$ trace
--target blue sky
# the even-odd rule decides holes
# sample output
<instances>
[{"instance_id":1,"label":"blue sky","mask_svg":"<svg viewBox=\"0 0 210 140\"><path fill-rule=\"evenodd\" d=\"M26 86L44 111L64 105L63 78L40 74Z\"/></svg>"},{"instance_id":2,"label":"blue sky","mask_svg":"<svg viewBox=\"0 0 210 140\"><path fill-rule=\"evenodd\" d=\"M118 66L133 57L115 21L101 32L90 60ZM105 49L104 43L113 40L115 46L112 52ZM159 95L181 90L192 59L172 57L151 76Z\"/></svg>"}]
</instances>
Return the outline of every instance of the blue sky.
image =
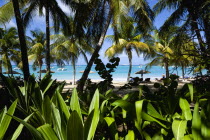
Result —
<instances>
[{"instance_id":1,"label":"blue sky","mask_svg":"<svg viewBox=\"0 0 210 140\"><path fill-rule=\"evenodd\" d=\"M29 26L26 33L28 35L30 35L30 30L40 29L43 31L45 31L45 21L44 17L35 16ZM171 12L172 11L166 10L165 10L155 18L154 24L157 28L161 27L161 26L168 17L170 16ZM111 42L109 42L106 40L105 40L102 48L100 52L101 59L102 59L104 63L107 63L108 61L108 59L104 57L104 53L107 48L111 46ZM149 62L149 60L145 61L144 60L142 56L138 57L134 52L133 54L133 58L132 62L134 66L135 65L144 64ZM117 57L120 57L120 64L128 64L128 59L126 54L122 54ZM69 13L68 7L67 7L64 5L58 0L59 4L63 10L64 12ZM12 19L7 25L7 27L16 27L16 24L14 19ZM148 1L150 6L153 7L158 0L146 0ZM83 59L84 58L79 58L79 60L77 63L78 65L82 65L86 63L85 62ZM2 6L6 1L7 0L0 0L0 6ZM110 28L107 33L107 35L113 34Z\"/></svg>"}]
</instances>

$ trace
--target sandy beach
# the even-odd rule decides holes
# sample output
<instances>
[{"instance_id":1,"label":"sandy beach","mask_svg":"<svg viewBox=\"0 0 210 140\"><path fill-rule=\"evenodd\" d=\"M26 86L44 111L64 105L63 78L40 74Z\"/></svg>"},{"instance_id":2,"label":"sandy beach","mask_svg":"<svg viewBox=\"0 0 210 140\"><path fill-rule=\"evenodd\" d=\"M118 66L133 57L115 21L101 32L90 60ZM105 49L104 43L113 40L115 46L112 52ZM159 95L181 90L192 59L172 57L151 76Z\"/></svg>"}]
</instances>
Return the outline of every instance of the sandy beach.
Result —
<instances>
[{"instance_id":1,"label":"sandy beach","mask_svg":"<svg viewBox=\"0 0 210 140\"><path fill-rule=\"evenodd\" d=\"M65 81L66 83L64 87L63 93L64 92L65 92L69 90L72 91L72 89L77 87L77 85L73 85L72 83L74 82L71 80L59 80L57 81L61 82ZM113 81L113 85L115 86L115 91L116 91L121 87L126 84L127 84L127 82L115 81ZM149 89L154 89L154 83L161 83L163 82L159 82L155 80L151 80L151 82L143 83L138 84L141 85L147 85L147 86L151 88ZM190 83L190 81L184 80L179 80L178 84L178 88L181 88L184 84L189 83ZM138 86L134 86L136 87L132 87L132 89L128 89L123 91L124 92L135 91L139 89ZM93 80L91 81L97 83L101 81L99 80Z\"/></svg>"}]
</instances>

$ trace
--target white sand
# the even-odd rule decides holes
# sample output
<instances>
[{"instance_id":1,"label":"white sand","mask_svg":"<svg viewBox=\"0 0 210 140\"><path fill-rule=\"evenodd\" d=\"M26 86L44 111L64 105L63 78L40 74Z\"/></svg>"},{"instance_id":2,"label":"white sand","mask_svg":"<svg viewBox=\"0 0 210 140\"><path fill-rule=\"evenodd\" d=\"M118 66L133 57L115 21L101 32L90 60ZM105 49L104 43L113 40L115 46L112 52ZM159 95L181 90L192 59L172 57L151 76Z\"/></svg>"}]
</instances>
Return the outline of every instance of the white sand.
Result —
<instances>
[{"instance_id":1,"label":"white sand","mask_svg":"<svg viewBox=\"0 0 210 140\"><path fill-rule=\"evenodd\" d=\"M72 89L77 87L77 85L73 85L73 80L56 80L61 82L64 81L66 82L65 88L64 86L64 91L71 90L72 90ZM117 81L113 81L113 85L117 88L118 88L126 84L127 84L127 82ZM139 84L142 85L146 85L152 88L153 88L154 83L157 83L157 81L153 80L150 81L152 82L144 83ZM190 81L186 81L186 80L184 81L179 81L178 86L178 87L182 87L185 83L190 83ZM93 82L100 82L100 80L90 80ZM159 83L161 83L160 81Z\"/></svg>"}]
</instances>

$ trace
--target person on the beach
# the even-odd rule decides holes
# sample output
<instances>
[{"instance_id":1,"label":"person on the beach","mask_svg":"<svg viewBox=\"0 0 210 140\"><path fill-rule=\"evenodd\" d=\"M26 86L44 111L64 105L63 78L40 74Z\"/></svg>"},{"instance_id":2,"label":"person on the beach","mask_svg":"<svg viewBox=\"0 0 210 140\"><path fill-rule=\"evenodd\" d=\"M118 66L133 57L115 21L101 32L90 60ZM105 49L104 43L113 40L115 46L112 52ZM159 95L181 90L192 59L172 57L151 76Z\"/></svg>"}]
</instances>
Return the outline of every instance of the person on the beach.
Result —
<instances>
[{"instance_id":1,"label":"person on the beach","mask_svg":"<svg viewBox=\"0 0 210 140\"><path fill-rule=\"evenodd\" d=\"M162 74L162 79L165 79L165 74Z\"/></svg>"}]
</instances>

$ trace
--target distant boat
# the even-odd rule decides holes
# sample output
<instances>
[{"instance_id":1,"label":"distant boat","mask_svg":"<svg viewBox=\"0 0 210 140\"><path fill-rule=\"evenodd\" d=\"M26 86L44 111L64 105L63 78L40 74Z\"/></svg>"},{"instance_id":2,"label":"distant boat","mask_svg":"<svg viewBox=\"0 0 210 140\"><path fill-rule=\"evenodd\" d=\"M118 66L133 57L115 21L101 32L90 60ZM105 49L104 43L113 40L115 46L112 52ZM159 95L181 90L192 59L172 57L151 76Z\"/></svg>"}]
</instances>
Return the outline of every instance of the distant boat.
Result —
<instances>
[{"instance_id":1,"label":"distant boat","mask_svg":"<svg viewBox=\"0 0 210 140\"><path fill-rule=\"evenodd\" d=\"M20 70L20 68L16 67L15 66L14 70Z\"/></svg>"},{"instance_id":2,"label":"distant boat","mask_svg":"<svg viewBox=\"0 0 210 140\"><path fill-rule=\"evenodd\" d=\"M67 68L58 68L57 71L67 71Z\"/></svg>"},{"instance_id":3,"label":"distant boat","mask_svg":"<svg viewBox=\"0 0 210 140\"><path fill-rule=\"evenodd\" d=\"M96 73L94 71L90 71L90 73Z\"/></svg>"},{"instance_id":4,"label":"distant boat","mask_svg":"<svg viewBox=\"0 0 210 140\"><path fill-rule=\"evenodd\" d=\"M139 68L142 68L142 65L140 65Z\"/></svg>"},{"instance_id":5,"label":"distant boat","mask_svg":"<svg viewBox=\"0 0 210 140\"><path fill-rule=\"evenodd\" d=\"M90 71L90 73L96 73L94 71ZM84 71L80 71L80 73L84 73Z\"/></svg>"},{"instance_id":6,"label":"distant boat","mask_svg":"<svg viewBox=\"0 0 210 140\"><path fill-rule=\"evenodd\" d=\"M67 68L62 68L62 71L67 71Z\"/></svg>"},{"instance_id":7,"label":"distant boat","mask_svg":"<svg viewBox=\"0 0 210 140\"><path fill-rule=\"evenodd\" d=\"M55 67L50 67L52 69Z\"/></svg>"},{"instance_id":8,"label":"distant boat","mask_svg":"<svg viewBox=\"0 0 210 140\"><path fill-rule=\"evenodd\" d=\"M57 71L62 71L62 68L58 68Z\"/></svg>"}]
</instances>

